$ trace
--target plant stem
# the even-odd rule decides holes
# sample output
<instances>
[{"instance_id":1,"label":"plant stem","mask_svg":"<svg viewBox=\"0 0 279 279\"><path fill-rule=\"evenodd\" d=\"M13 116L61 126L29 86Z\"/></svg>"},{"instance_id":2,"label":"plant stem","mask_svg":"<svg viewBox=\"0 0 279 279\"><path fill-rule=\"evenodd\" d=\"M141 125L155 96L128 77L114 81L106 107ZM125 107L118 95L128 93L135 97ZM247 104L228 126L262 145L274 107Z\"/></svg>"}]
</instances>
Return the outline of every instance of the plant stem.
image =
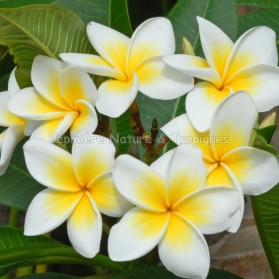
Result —
<instances>
[{"instance_id":1,"label":"plant stem","mask_svg":"<svg viewBox=\"0 0 279 279\"><path fill-rule=\"evenodd\" d=\"M156 148L156 150L155 148L157 155L159 153L164 146L168 143L170 139L166 136L163 140Z\"/></svg>"},{"instance_id":2,"label":"plant stem","mask_svg":"<svg viewBox=\"0 0 279 279\"><path fill-rule=\"evenodd\" d=\"M102 118L104 129L104 136L108 138L110 138L110 134L109 123L109 118L107 116L103 115L102 114Z\"/></svg>"},{"instance_id":3,"label":"plant stem","mask_svg":"<svg viewBox=\"0 0 279 279\"><path fill-rule=\"evenodd\" d=\"M139 130L138 133L141 138L145 132L143 125L141 121L139 112L137 103L136 102L135 100L131 105L130 108L132 116L133 119L136 125Z\"/></svg>"},{"instance_id":4,"label":"plant stem","mask_svg":"<svg viewBox=\"0 0 279 279\"><path fill-rule=\"evenodd\" d=\"M19 216L20 211L16 208L11 208L10 211L8 225L10 227L17 227Z\"/></svg>"},{"instance_id":5,"label":"plant stem","mask_svg":"<svg viewBox=\"0 0 279 279\"><path fill-rule=\"evenodd\" d=\"M92 259L85 258L78 254L73 248L69 247L58 247L60 248L52 247L54 248L42 249L41 248L24 251L18 250L13 253L6 255L2 255L0 259L0 265L4 263L6 264L14 262L18 260L22 260L24 258L33 258L33 260L22 264L24 266L46 264L50 264L54 263L59 264L65 263L66 264L72 263L73 264L77 264L97 266L101 266L115 272L119 272L123 270L123 265L119 263L114 262L106 256L98 254Z\"/></svg>"}]
</instances>

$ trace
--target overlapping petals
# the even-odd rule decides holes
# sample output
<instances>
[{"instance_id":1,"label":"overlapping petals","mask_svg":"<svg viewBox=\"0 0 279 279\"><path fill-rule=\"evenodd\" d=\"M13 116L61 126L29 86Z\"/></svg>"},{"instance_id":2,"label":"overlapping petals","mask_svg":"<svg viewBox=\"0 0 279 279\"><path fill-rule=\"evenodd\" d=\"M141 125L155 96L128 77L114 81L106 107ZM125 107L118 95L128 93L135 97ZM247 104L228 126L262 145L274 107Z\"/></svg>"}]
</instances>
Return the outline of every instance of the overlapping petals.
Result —
<instances>
[{"instance_id":1,"label":"overlapping petals","mask_svg":"<svg viewBox=\"0 0 279 279\"><path fill-rule=\"evenodd\" d=\"M8 91L2 92L0 94L0 126L8 127L0 135L0 175L4 174L9 164L14 150L16 146L24 137L28 132L27 130L32 131L33 129L32 124L17 116L12 113L8 110L7 105L9 98L15 94L19 89L16 79L15 74L15 68L11 74L9 79L8 86Z\"/></svg>"},{"instance_id":2,"label":"overlapping petals","mask_svg":"<svg viewBox=\"0 0 279 279\"><path fill-rule=\"evenodd\" d=\"M124 113L134 100L138 91L152 98L167 100L177 98L188 92L193 86L193 78L189 76L185 76L169 67L168 68L162 60L162 56L173 54L175 50L175 42L173 30L170 22L164 18L152 18L141 24L135 31L131 39L124 35L110 28L94 22L90 22L87 27L87 34L91 43L100 56L95 55L68 53L60 54L60 57L66 62L80 67L91 73L105 76L113 78L106 81L100 86L98 90L100 95L96 103L97 108L101 113L111 117L117 117ZM114 105L117 101L118 105Z\"/></svg>"},{"instance_id":3,"label":"overlapping petals","mask_svg":"<svg viewBox=\"0 0 279 279\"><path fill-rule=\"evenodd\" d=\"M188 115L182 115L174 119L163 127L162 129L175 143L180 144L184 143L187 144L195 145L203 150L203 156L208 168L207 186L217 186L221 185L229 187L234 187L235 183L233 181L235 177L242 187L243 193L248 194L257 195L266 192L278 183L279 179L279 166L278 159L272 154L262 150L259 150L250 146L253 129L258 116L258 112L256 106L247 93L239 92L224 100L213 115L210 131L205 133L198 133L189 120Z\"/></svg>"},{"instance_id":4,"label":"overlapping petals","mask_svg":"<svg viewBox=\"0 0 279 279\"><path fill-rule=\"evenodd\" d=\"M207 82L198 83L188 95L186 105L186 110L190 119L194 126L198 131L203 132L209 129L213 113L222 100L226 98L231 94L240 91L245 91L251 96L260 112L269 110L279 104L279 93L278 88L275 84L279 77L279 68L277 67L278 57L276 46L276 39L275 32L271 29L267 27L261 26L250 29L239 38L234 44L225 33L212 23L202 18L198 17L198 21L201 43L206 60L198 57L186 55L171 55L164 58L164 61L170 66L186 74L191 74L196 77L204 80Z\"/></svg>"},{"instance_id":5,"label":"overlapping petals","mask_svg":"<svg viewBox=\"0 0 279 279\"><path fill-rule=\"evenodd\" d=\"M132 260L142 256L152 250L155 246L159 245L159 255L162 262L170 271L179 276L186 278L206 278L209 268L209 254L207 245L200 231L208 233L219 232L230 227L230 217L240 208L240 198L237 191L222 187L210 188L205 188L206 168L202 159L202 154L199 149L185 145L181 145L175 150L165 154L157 161L149 167L131 156L122 155L116 159L113 175L117 189L125 198L137 206L127 212L118 224L113 226L109 235L108 248L110 257L116 261ZM164 173L165 177L160 175Z\"/></svg>"},{"instance_id":6,"label":"overlapping petals","mask_svg":"<svg viewBox=\"0 0 279 279\"><path fill-rule=\"evenodd\" d=\"M34 87L26 88L21 90L9 100L8 105L9 110L19 117L30 120L42 120L41 125L32 133L32 138L38 138L54 142L60 137L69 129L72 138L82 132L90 134L95 131L97 124L97 116L94 108L97 96L97 91L95 86L89 75L83 72L79 69L73 66L67 67L65 63L54 59L42 56L37 56L34 61L31 72L31 77Z\"/></svg>"},{"instance_id":7,"label":"overlapping petals","mask_svg":"<svg viewBox=\"0 0 279 279\"><path fill-rule=\"evenodd\" d=\"M24 145L24 152L27 166L29 171L34 178L42 184L48 187L34 197L27 211L24 232L27 235L36 235L45 233L54 229L67 220L67 225L69 238L76 251L86 257L94 257L99 250L102 231L102 221L100 212L115 217L121 216L130 208L130 204L119 194L114 185L112 178L111 169L114 162L115 149L112 143L108 139L101 136L90 135L85 142L82 136L79 141L74 142L73 147L72 156L66 151L46 141L39 139L32 139Z\"/></svg>"}]
</instances>

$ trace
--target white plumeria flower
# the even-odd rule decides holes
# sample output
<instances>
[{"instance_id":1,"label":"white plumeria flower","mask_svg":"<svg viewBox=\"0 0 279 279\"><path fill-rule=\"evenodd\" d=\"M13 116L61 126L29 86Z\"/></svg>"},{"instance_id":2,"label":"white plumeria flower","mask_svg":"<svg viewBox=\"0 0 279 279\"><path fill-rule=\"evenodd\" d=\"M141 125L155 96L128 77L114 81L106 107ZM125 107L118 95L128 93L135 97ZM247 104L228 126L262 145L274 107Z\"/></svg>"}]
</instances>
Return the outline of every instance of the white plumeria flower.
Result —
<instances>
[{"instance_id":1,"label":"white plumeria flower","mask_svg":"<svg viewBox=\"0 0 279 279\"><path fill-rule=\"evenodd\" d=\"M10 99L8 103L8 107L11 112L20 117L31 120L45 120L33 133L31 137L43 139L50 141L55 141L65 133L70 127L70 132L72 137L82 132L90 134L94 132L97 126L97 116L94 107L97 96L97 91L93 82L88 74L73 66L68 67L65 63L48 57L38 56L34 59L31 72L31 77L34 87L26 88L21 90Z\"/></svg>"},{"instance_id":2,"label":"white plumeria flower","mask_svg":"<svg viewBox=\"0 0 279 279\"><path fill-rule=\"evenodd\" d=\"M80 137L80 141L74 142L72 151L72 155L66 151L44 140L36 139L28 141L24 146L24 151L26 163L29 171L34 178L43 185L49 187L34 197L27 211L25 222L24 234L31 236L43 234L52 230L60 225L67 219L67 228L70 241L77 252L86 257L94 257L99 250L100 243L102 232L102 221L100 212L113 217L120 217L130 208L130 204L125 200L121 196L116 189L112 178L111 169L114 163L115 147L107 138L95 135L91 135L86 138Z\"/></svg>"},{"instance_id":3,"label":"white plumeria flower","mask_svg":"<svg viewBox=\"0 0 279 279\"><path fill-rule=\"evenodd\" d=\"M4 174L9 164L14 150L17 144L23 139L25 135L29 135L35 129L36 125L34 122L29 122L13 114L9 111L7 107L7 103L10 97L20 90L15 77L15 68L11 74L9 79L8 86L8 91L2 92L0 94L0 126L8 127L0 135L0 151L1 155L0 160L0 175Z\"/></svg>"},{"instance_id":4,"label":"white plumeria flower","mask_svg":"<svg viewBox=\"0 0 279 279\"><path fill-rule=\"evenodd\" d=\"M279 77L278 59L276 44L276 36L274 31L268 27L262 26L256 27L249 30L240 37L234 44L228 36L214 24L202 18L198 17L198 21L201 43L206 60L202 58L194 56L181 54L165 57L164 60L168 65L186 74L190 74L207 82L199 82L187 96L186 110L190 119L194 126L198 131L203 132L209 129L212 117L215 110L220 103L231 94L240 91L246 91L252 98L260 112L267 111L274 107L279 105L279 90L278 81Z\"/></svg>"},{"instance_id":5,"label":"white plumeria flower","mask_svg":"<svg viewBox=\"0 0 279 279\"><path fill-rule=\"evenodd\" d=\"M108 250L110 258L115 261L122 261L133 260L142 256L152 250L155 246L159 244L159 257L168 270L181 277L194 278L206 278L209 268L210 260L208 248L202 233L209 234L222 231L230 225L230 217L240 206L239 192L223 187L205 188L205 182L207 170L202 160L202 155L199 149L183 145L174 150L167 153L157 160L149 167L140 161L128 155L122 155L116 159L113 176L117 189L125 198L136 206L125 214L119 223L113 226L110 232L108 243Z\"/></svg>"},{"instance_id":6,"label":"white plumeria flower","mask_svg":"<svg viewBox=\"0 0 279 279\"><path fill-rule=\"evenodd\" d=\"M162 59L163 56L175 53L175 40L172 25L168 19L159 17L150 19L141 24L135 31L131 39L124 35L110 28L95 22L90 22L87 27L87 34L91 43L100 56L96 55L72 53L66 53L60 54L61 60L80 67L91 73L112 78L102 83L98 90L100 96L96 102L96 106L99 112L110 117L117 117L124 113L135 99L138 90L151 98L167 100L179 97L191 90L193 86L193 78L182 74L165 65Z\"/></svg>"},{"instance_id":7,"label":"white plumeria flower","mask_svg":"<svg viewBox=\"0 0 279 279\"><path fill-rule=\"evenodd\" d=\"M231 188L236 187L245 194L258 195L263 193L269 190L279 182L279 165L277 157L268 152L251 147L250 145L253 133L253 129L258 117L258 112L256 106L247 93L239 92L224 100L218 107L213 116L211 126L209 131L200 134L194 127L190 121L187 114L183 114L172 120L161 129L172 141L179 145L184 144L194 145L203 151L203 157L208 169L208 174L206 182L207 187L210 187L222 185ZM229 231L235 231L239 226L243 215L244 204L242 204L241 209L232 226Z\"/></svg>"}]
</instances>

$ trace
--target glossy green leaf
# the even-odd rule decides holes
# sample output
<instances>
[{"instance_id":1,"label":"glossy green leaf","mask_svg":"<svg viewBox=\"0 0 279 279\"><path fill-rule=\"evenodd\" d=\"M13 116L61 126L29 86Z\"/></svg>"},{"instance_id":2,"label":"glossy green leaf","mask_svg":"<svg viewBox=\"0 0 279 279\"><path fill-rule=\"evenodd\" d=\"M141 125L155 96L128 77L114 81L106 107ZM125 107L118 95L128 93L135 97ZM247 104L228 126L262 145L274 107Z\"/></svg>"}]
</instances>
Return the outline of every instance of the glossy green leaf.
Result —
<instances>
[{"instance_id":1,"label":"glossy green leaf","mask_svg":"<svg viewBox=\"0 0 279 279\"><path fill-rule=\"evenodd\" d=\"M237 4L246 5L257 7L266 8L279 8L279 0L237 0Z\"/></svg>"},{"instance_id":2,"label":"glossy green leaf","mask_svg":"<svg viewBox=\"0 0 279 279\"><path fill-rule=\"evenodd\" d=\"M32 178L27 169L25 164L22 147L22 142L16 149L15 151L8 169L7 170L4 175L0 176L0 204L8 206L17 208L21 210L26 210L34 196L40 191L45 188Z\"/></svg>"},{"instance_id":3,"label":"glossy green leaf","mask_svg":"<svg viewBox=\"0 0 279 279\"><path fill-rule=\"evenodd\" d=\"M64 52L84 52L88 53L93 52L85 33L85 26L78 16L69 10L64 8L44 5L34 5L30 6L11 9L0 9L0 44L7 46L14 57L14 61L19 67L16 74L19 83L21 87L31 86L30 77L30 70L34 57L40 54L52 57L58 57L59 53Z\"/></svg>"},{"instance_id":4,"label":"glossy green leaf","mask_svg":"<svg viewBox=\"0 0 279 279\"><path fill-rule=\"evenodd\" d=\"M33 5L40 4L45 4L65 7L71 10L77 14L84 22L86 24L91 21L95 21L105 25L110 26L129 36L131 35L132 31L130 22L128 12L127 0L78 0L80 1L72 0L2 0L0 3L0 8L14 8Z\"/></svg>"},{"instance_id":5,"label":"glossy green leaf","mask_svg":"<svg viewBox=\"0 0 279 279\"><path fill-rule=\"evenodd\" d=\"M192 0L179 0L177 3L169 13L168 17L171 21L174 29L176 40L176 47L177 53L182 53L181 45L183 36L187 37L192 44L197 55L202 55L202 52L199 37L198 27L196 19L196 15L204 17L217 25L234 40L236 39L237 31L237 14L235 0L198 0L200 1ZM161 127L175 117L185 112L185 96L182 97L175 100L164 101L152 99L140 94L137 98L140 108L141 116L143 120L145 128L149 131L152 119L157 118L160 127ZM163 151L164 152L172 147L172 144L167 144ZM163 134L159 133L159 141L163 139Z\"/></svg>"},{"instance_id":6,"label":"glossy green leaf","mask_svg":"<svg viewBox=\"0 0 279 279\"><path fill-rule=\"evenodd\" d=\"M19 229L4 227L0 227L0 276L20 267L41 264L59 263L78 264L98 266L102 266L114 271L121 271L122 267L118 264L111 261L108 257L98 254L92 259L85 258L78 254L73 248L49 238L42 236L27 237L23 235L23 231Z\"/></svg>"},{"instance_id":7,"label":"glossy green leaf","mask_svg":"<svg viewBox=\"0 0 279 279\"><path fill-rule=\"evenodd\" d=\"M41 4L51 4L56 2L58 0L1 0L0 3L0 8L14 8L26 6L30 5Z\"/></svg>"},{"instance_id":8,"label":"glossy green leaf","mask_svg":"<svg viewBox=\"0 0 279 279\"><path fill-rule=\"evenodd\" d=\"M150 279L179 279L182 277L178 277L173 274L165 269L164 267L152 267L148 266L150 267L143 267L131 269L127 270L112 277L112 279L143 279L141 278ZM220 270L215 269L211 269L207 278L208 279L240 279L242 278L231 273Z\"/></svg>"},{"instance_id":9,"label":"glossy green leaf","mask_svg":"<svg viewBox=\"0 0 279 279\"><path fill-rule=\"evenodd\" d=\"M237 12L236 5L234 0L198 0L200 1L192 0L180 0L173 8L168 15L168 17L171 21L173 25L175 33L176 39L177 52L182 54L182 37L186 37L190 41L194 48L197 55L202 55L199 37L197 21L196 20L196 16L200 16L205 18L209 20L218 26L233 40L235 40L237 35Z\"/></svg>"},{"instance_id":10,"label":"glossy green leaf","mask_svg":"<svg viewBox=\"0 0 279 279\"><path fill-rule=\"evenodd\" d=\"M263 127L265 128L255 129L257 134L262 136L266 141L268 143L270 142L274 133L276 129L276 125L270 125L272 126Z\"/></svg>"},{"instance_id":11,"label":"glossy green leaf","mask_svg":"<svg viewBox=\"0 0 279 279\"><path fill-rule=\"evenodd\" d=\"M58 249L62 249L67 247L67 246L48 238L42 236L34 237L27 237L23 235L22 230L4 227L0 227L0 275L7 273L19 267L28 265L32 265L32 262L39 256L44 257L45 250Z\"/></svg>"},{"instance_id":12,"label":"glossy green leaf","mask_svg":"<svg viewBox=\"0 0 279 279\"><path fill-rule=\"evenodd\" d=\"M49 272L45 272L47 273L39 273L24 275L26 276L17 277L17 279L80 279L80 277L76 277L68 275L68 274L55 273Z\"/></svg>"},{"instance_id":13,"label":"glossy green leaf","mask_svg":"<svg viewBox=\"0 0 279 279\"><path fill-rule=\"evenodd\" d=\"M279 200L279 183L278 185L266 193L259 196L251 197L253 210L257 227L260 235L261 240L271 267L274 277L275 278L279 278L279 237L278 239L279 231L279 206L278 208Z\"/></svg>"},{"instance_id":14,"label":"glossy green leaf","mask_svg":"<svg viewBox=\"0 0 279 279\"><path fill-rule=\"evenodd\" d=\"M80 1L72 0L59 0L61 1L56 1L56 5L60 5L68 8L72 10L80 16L83 20L85 24L91 21L95 21L100 23L111 27L129 36L131 35L132 31L129 17L128 13L127 0L78 0Z\"/></svg>"},{"instance_id":15,"label":"glossy green leaf","mask_svg":"<svg viewBox=\"0 0 279 279\"><path fill-rule=\"evenodd\" d=\"M250 13L239 18L239 35L243 34L244 32L253 27L262 25L267 26L271 28L276 32L277 38L277 48L279 51L279 39L278 41L279 33L279 20L275 20L279 18L279 8L271 10L266 10Z\"/></svg>"}]
</instances>

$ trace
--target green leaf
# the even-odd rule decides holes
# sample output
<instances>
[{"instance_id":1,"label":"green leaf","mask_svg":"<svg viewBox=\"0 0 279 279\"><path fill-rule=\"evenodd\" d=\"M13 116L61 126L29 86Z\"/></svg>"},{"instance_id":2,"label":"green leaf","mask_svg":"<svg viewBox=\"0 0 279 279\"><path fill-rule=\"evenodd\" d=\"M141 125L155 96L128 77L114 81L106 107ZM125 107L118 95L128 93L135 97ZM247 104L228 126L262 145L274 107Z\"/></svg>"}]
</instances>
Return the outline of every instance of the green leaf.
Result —
<instances>
[{"instance_id":1,"label":"green leaf","mask_svg":"<svg viewBox=\"0 0 279 279\"><path fill-rule=\"evenodd\" d=\"M49 238L41 236L35 237L27 237L23 235L22 230L18 229L11 228L5 227L0 227L0 275L7 273L21 266L31 265L35 258L39 256L43 256L45 250L58 249L62 249L68 246L61 243L55 241Z\"/></svg>"},{"instance_id":2,"label":"green leaf","mask_svg":"<svg viewBox=\"0 0 279 279\"><path fill-rule=\"evenodd\" d=\"M202 55L202 52L199 37L198 27L196 19L197 15L204 17L217 25L227 34L233 39L236 39L237 31L237 14L235 0L198 0L200 1L192 0L179 0L177 3L169 13L168 17L171 21L174 29L176 40L176 47L177 53L182 53L181 45L183 36L187 37L192 44L197 55ZM175 100L164 101L151 99L144 95L140 95L136 98L139 105L141 115L145 128L149 131L152 119L156 118L159 124L159 128L161 127L175 117L185 112L185 96L182 97ZM173 144L167 144L163 150L163 152L172 148ZM163 139L163 134L159 133L159 140Z\"/></svg>"},{"instance_id":3,"label":"green leaf","mask_svg":"<svg viewBox=\"0 0 279 279\"><path fill-rule=\"evenodd\" d=\"M0 3L0 8L14 8L33 5L40 4L44 4L60 6L65 7L71 10L77 14L83 21L86 24L91 21L95 21L102 24L109 26L129 36L131 35L132 31L129 17L128 10L127 0L78 0L80 1L72 0L2 0Z\"/></svg>"},{"instance_id":4,"label":"green leaf","mask_svg":"<svg viewBox=\"0 0 279 279\"><path fill-rule=\"evenodd\" d=\"M257 7L266 8L279 8L279 0L236 0L237 4L246 5Z\"/></svg>"},{"instance_id":5,"label":"green leaf","mask_svg":"<svg viewBox=\"0 0 279 279\"><path fill-rule=\"evenodd\" d=\"M196 16L200 16L205 18L209 20L218 26L233 40L235 40L237 35L237 12L236 5L234 0L198 0L200 1L192 0L181 0L177 2L177 3L169 13L168 16L172 23L174 28L176 40L176 48L178 53L182 53L182 37L186 37L190 41L194 48L197 55L202 55L202 52L199 38L198 27Z\"/></svg>"},{"instance_id":6,"label":"green leaf","mask_svg":"<svg viewBox=\"0 0 279 279\"><path fill-rule=\"evenodd\" d=\"M58 0L1 0L0 3L0 8L15 8L20 7L37 4L51 4L57 1Z\"/></svg>"},{"instance_id":7,"label":"green leaf","mask_svg":"<svg viewBox=\"0 0 279 279\"><path fill-rule=\"evenodd\" d=\"M261 240L267 256L270 265L274 276L274 278L279 278L279 241L278 237L279 233L279 206L278 208L279 200L279 183L278 185L266 193L255 197L251 197L254 216Z\"/></svg>"},{"instance_id":8,"label":"green leaf","mask_svg":"<svg viewBox=\"0 0 279 279\"><path fill-rule=\"evenodd\" d=\"M143 267L131 269L127 270L116 275L111 278L114 279L140 279L144 278L149 279L181 279L181 277L178 277L173 274L165 269L164 267L158 267L150 266L148 267ZM242 278L231 273L220 270L214 269L210 269L209 275L208 275L207 279L240 279Z\"/></svg>"},{"instance_id":9,"label":"green leaf","mask_svg":"<svg viewBox=\"0 0 279 279\"><path fill-rule=\"evenodd\" d=\"M132 32L130 21L128 13L127 0L78 0L80 1L72 0L61 0L57 1L56 5L60 5L68 8L72 10L80 16L83 20L85 24L91 21L95 21L102 24L112 27L120 32L130 36Z\"/></svg>"},{"instance_id":10,"label":"green leaf","mask_svg":"<svg viewBox=\"0 0 279 279\"><path fill-rule=\"evenodd\" d=\"M264 138L268 144L270 142L274 133L276 129L276 125L270 125L272 126L268 126L260 129L255 129L256 133Z\"/></svg>"},{"instance_id":11,"label":"green leaf","mask_svg":"<svg viewBox=\"0 0 279 279\"><path fill-rule=\"evenodd\" d=\"M32 178L27 169L25 164L22 147L23 143L19 144L14 152L10 165L4 175L0 176L0 204L8 206L17 208L21 210L26 210L34 196L44 188L44 187Z\"/></svg>"},{"instance_id":12,"label":"green leaf","mask_svg":"<svg viewBox=\"0 0 279 279\"><path fill-rule=\"evenodd\" d=\"M92 48L85 34L85 26L78 16L69 10L64 8L44 5L34 5L30 6L11 9L0 9L0 44L7 46L14 57L14 61L19 67L16 74L19 83L21 87L26 87L31 85L30 76L30 70L34 57L40 54L58 58L59 53L64 52L79 52L88 53L92 52Z\"/></svg>"},{"instance_id":13,"label":"green leaf","mask_svg":"<svg viewBox=\"0 0 279 279\"><path fill-rule=\"evenodd\" d=\"M119 117L114 119L110 119L110 129L111 139L115 146L116 146L117 150L118 153L123 154L127 153L132 143L133 135L129 122L130 118L130 112L128 109L128 111L123 114L123 115Z\"/></svg>"},{"instance_id":14,"label":"green leaf","mask_svg":"<svg viewBox=\"0 0 279 279\"><path fill-rule=\"evenodd\" d=\"M122 267L118 264L111 261L108 257L98 254L92 259L85 258L78 254L73 248L52 239L42 236L38 236L28 237L23 235L23 231L19 229L4 227L0 227L0 275L8 273L19 267L53 263L59 264L66 263L98 266L102 266L114 271L118 272L122 270Z\"/></svg>"},{"instance_id":15,"label":"green leaf","mask_svg":"<svg viewBox=\"0 0 279 279\"><path fill-rule=\"evenodd\" d=\"M249 29L258 26L262 25L267 26L271 28L276 32L277 38L277 48L279 51L279 39L278 41L279 33L279 21L274 19L276 19L279 17L279 8L276 9L259 11L259 12L250 13L239 18L239 34L242 34Z\"/></svg>"},{"instance_id":16,"label":"green leaf","mask_svg":"<svg viewBox=\"0 0 279 279\"><path fill-rule=\"evenodd\" d=\"M69 274L64 274L58 273L46 272L48 273L43 273L29 274L24 276L18 277L16 278L19 279L80 279L80 277L76 277L68 275Z\"/></svg>"}]
</instances>

